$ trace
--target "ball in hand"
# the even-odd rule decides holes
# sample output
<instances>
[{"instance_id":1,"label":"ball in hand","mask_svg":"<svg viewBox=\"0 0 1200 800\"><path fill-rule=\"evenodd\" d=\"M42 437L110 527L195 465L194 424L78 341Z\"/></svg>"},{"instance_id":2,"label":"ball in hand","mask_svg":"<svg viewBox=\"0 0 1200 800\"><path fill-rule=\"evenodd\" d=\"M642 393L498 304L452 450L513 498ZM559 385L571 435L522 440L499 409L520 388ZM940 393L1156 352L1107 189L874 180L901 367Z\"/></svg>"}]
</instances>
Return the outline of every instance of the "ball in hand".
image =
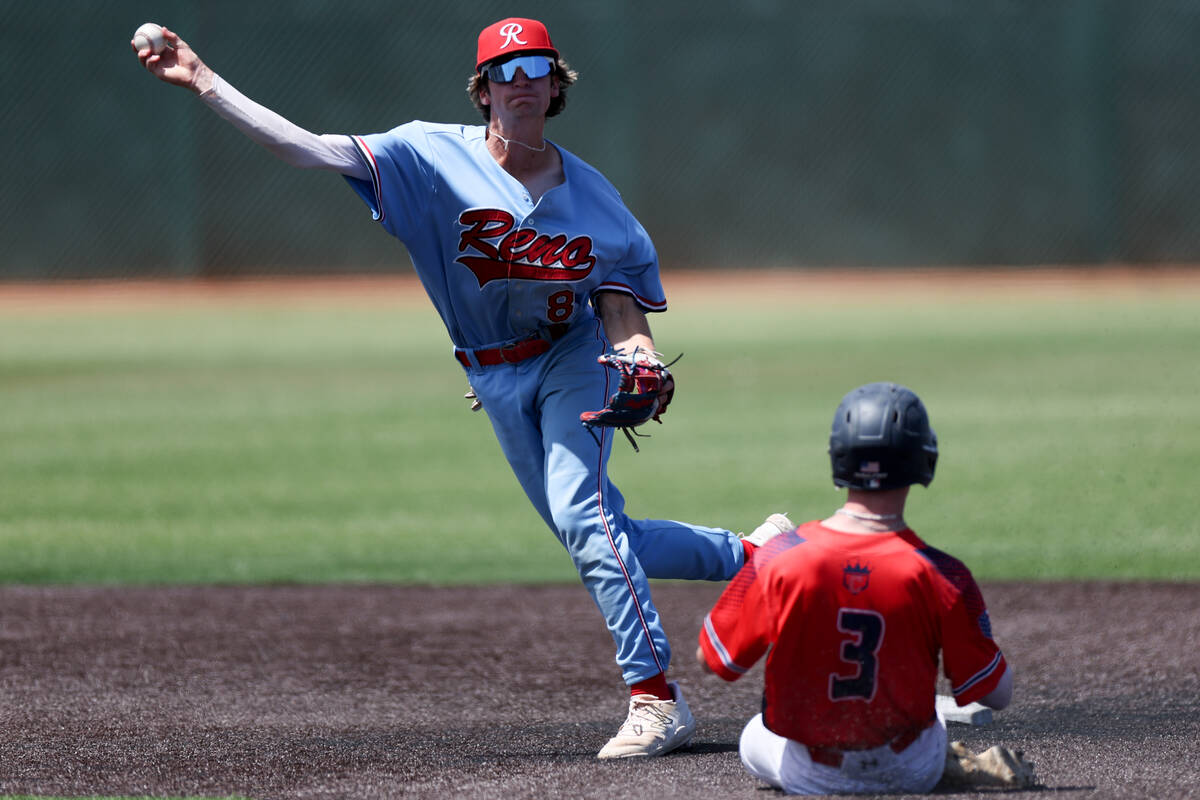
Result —
<instances>
[{"instance_id":1,"label":"ball in hand","mask_svg":"<svg viewBox=\"0 0 1200 800\"><path fill-rule=\"evenodd\" d=\"M133 39L134 45L139 52L144 49L149 48L154 55L161 54L166 47L166 43L161 26L148 21L136 29Z\"/></svg>"}]
</instances>

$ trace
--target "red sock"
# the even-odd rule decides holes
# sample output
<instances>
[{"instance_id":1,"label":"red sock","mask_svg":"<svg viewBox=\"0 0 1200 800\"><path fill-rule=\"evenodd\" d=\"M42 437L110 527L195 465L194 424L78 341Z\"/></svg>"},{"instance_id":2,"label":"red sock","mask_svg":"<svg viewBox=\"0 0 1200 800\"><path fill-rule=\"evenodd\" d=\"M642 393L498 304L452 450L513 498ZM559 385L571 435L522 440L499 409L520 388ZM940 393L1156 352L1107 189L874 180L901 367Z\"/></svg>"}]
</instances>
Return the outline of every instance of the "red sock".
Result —
<instances>
[{"instance_id":1,"label":"red sock","mask_svg":"<svg viewBox=\"0 0 1200 800\"><path fill-rule=\"evenodd\" d=\"M631 695L648 694L653 695L660 700L674 700L673 695L671 693L666 680L665 673L659 673L658 675L643 681L630 685Z\"/></svg>"},{"instance_id":2,"label":"red sock","mask_svg":"<svg viewBox=\"0 0 1200 800\"><path fill-rule=\"evenodd\" d=\"M740 540L744 550L744 563L748 563L753 560L754 552L756 551L757 547L749 542L745 538Z\"/></svg>"}]
</instances>

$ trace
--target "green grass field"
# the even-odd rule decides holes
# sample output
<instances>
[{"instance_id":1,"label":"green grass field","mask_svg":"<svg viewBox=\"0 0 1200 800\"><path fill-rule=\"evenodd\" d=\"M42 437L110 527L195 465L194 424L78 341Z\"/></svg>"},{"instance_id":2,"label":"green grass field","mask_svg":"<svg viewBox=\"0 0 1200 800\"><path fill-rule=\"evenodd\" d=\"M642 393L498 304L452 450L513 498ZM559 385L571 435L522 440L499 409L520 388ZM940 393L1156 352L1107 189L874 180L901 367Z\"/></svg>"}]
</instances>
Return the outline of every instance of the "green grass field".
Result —
<instances>
[{"instance_id":1,"label":"green grass field","mask_svg":"<svg viewBox=\"0 0 1200 800\"><path fill-rule=\"evenodd\" d=\"M21 310L0 317L0 583L448 582L575 581L570 562L516 487L483 414L471 414L461 397L467 386L434 313L330 301L327 307L241 304L131 310ZM1036 296L938 299L772 298L759 309L716 298L679 304L652 320L660 348L685 355L675 369L680 387L664 426L652 425L639 455L618 441L610 469L634 516L664 516L742 530L776 510L804 520L831 512L840 497L829 482L825 444L831 413L844 392L871 380L896 380L916 390L926 402L942 445L938 476L929 490L914 488L908 519L927 540L967 561L979 578L1200 580L1200 527L1193 503L1200 462L1200 322L1195 293L1068 298Z\"/></svg>"}]
</instances>

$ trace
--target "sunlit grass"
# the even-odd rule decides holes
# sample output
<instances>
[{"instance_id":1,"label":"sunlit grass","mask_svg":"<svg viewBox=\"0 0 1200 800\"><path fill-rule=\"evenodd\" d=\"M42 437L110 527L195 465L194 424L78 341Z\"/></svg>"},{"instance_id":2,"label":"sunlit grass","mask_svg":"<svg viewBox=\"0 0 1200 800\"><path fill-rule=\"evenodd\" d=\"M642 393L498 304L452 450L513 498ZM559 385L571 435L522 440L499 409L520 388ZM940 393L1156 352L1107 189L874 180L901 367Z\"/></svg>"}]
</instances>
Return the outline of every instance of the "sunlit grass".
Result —
<instances>
[{"instance_id":1,"label":"sunlit grass","mask_svg":"<svg viewBox=\"0 0 1200 800\"><path fill-rule=\"evenodd\" d=\"M461 396L467 385L436 320L427 310L244 307L10 315L0 320L0 582L93 583L412 581L437 583L575 580L569 560L519 491L482 414L471 414ZM719 303L682 305L652 319L661 349L687 353L674 369L680 386L670 412L636 455L618 439L610 469L634 517L673 517L742 531L776 510L800 520L825 515L836 505L825 450L831 412L844 392L867 381L892 380L909 385L925 399L942 446L937 478L929 489L914 489L908 519L924 538L968 562L980 577L1200 579L1200 526L1188 502L1199 465L1200 316L1189 299L1156 296L1058 303L978 298L968 303L867 301L802 304L787 314Z\"/></svg>"}]
</instances>

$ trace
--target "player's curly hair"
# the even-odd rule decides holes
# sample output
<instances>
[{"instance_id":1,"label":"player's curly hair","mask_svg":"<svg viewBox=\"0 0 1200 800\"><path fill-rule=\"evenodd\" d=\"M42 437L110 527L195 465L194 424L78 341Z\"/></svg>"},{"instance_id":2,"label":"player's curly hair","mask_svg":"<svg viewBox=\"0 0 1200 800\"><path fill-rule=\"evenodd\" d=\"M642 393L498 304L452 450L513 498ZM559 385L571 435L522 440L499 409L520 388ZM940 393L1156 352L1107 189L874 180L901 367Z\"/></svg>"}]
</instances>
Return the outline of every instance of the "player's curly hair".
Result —
<instances>
[{"instance_id":1,"label":"player's curly hair","mask_svg":"<svg viewBox=\"0 0 1200 800\"><path fill-rule=\"evenodd\" d=\"M546 114L548 118L561 113L566 104L568 87L575 83L578 78L578 73L569 66L560 56L556 61L553 76L557 79L559 90L557 97L552 97ZM490 122L490 106L482 103L480 97L481 90L487 86L487 77L479 72L475 72L468 81L467 91L472 103L480 112L486 122Z\"/></svg>"}]
</instances>

